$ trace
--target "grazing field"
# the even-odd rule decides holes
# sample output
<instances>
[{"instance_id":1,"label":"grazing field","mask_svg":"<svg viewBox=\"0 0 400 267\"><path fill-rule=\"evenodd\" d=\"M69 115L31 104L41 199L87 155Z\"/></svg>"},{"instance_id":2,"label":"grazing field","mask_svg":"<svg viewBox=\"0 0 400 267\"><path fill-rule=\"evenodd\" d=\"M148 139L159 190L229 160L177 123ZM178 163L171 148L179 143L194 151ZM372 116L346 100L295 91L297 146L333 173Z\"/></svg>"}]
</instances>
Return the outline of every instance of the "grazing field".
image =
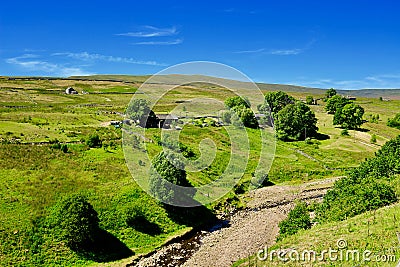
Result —
<instances>
[{"instance_id":1,"label":"grazing field","mask_svg":"<svg viewBox=\"0 0 400 267\"><path fill-rule=\"evenodd\" d=\"M117 260L130 256L134 257L151 251L173 237L181 234L213 218L213 212L245 206L246 198L244 194L255 171L260 153L260 134L258 130L246 129L250 144L250 157L246 171L237 188L218 202L192 213L174 214L149 196L136 184L128 170L121 145L121 129L110 125L111 121L124 120L123 113L132 96L146 77L140 76L93 76L79 79L0 79L0 241L0 262L7 265L84 265ZM332 116L324 112L324 102L319 100L319 105L311 106L318 119L319 137L310 141L286 142L277 141L275 158L268 176L271 182L277 184L296 184L308 181L345 175L345 171L355 167L366 158L371 157L388 140L400 134L400 130L386 126L387 119L399 112L400 100L381 101L377 98L360 98L355 101L366 109L364 119L368 120L369 116L379 114L379 119L376 123L368 122L362 126L362 131L349 130L349 136L341 136L341 129L332 125ZM115 248L103 247L100 253L87 258L72 251L46 226L46 219L55 203L64 196L76 192L85 194L98 213L101 227L117 240ZM182 130L180 141L187 146L199 157L198 145L202 139L211 138L217 146L217 159L206 170L188 174L189 181L194 185L202 185L210 182L221 174L229 161L231 149L229 137L223 127L200 127L188 124ZM180 116L191 116L184 109L191 110L196 98L215 98L222 102L233 93L218 86L203 84L189 84L177 87L166 95L154 108L155 112L169 112L179 103L193 99L174 111ZM323 90L280 85L260 86L263 92L288 88L289 93L298 99L304 99L308 94L318 98L323 95ZM146 132L148 153L153 156L163 148L156 142L160 137L160 129L150 129ZM89 136L97 134L102 141L102 147L90 148L86 142ZM127 218L133 209L143 215L141 223L131 223ZM78 90L79 95L66 95L65 90L68 86ZM370 143L372 133L376 135L377 143ZM68 145L64 152L56 144ZM206 107L196 111L207 115ZM155 91L164 85L152 85Z\"/></svg>"}]
</instances>

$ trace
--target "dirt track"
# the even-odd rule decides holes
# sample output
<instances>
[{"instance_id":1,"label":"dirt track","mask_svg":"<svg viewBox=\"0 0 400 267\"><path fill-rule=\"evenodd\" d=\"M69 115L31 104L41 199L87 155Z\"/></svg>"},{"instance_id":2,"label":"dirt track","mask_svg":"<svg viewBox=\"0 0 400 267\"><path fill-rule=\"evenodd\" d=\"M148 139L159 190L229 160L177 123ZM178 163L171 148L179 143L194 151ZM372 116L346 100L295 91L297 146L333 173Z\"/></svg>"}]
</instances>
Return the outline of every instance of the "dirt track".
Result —
<instances>
[{"instance_id":1,"label":"dirt track","mask_svg":"<svg viewBox=\"0 0 400 267\"><path fill-rule=\"evenodd\" d=\"M310 183L297 186L272 186L256 190L250 193L250 200L247 205L247 208L236 213L229 218L229 224L225 227L215 231L205 232L195 237L198 239L195 245L186 250L184 244L176 243L163 248L153 255L139 261L135 266L183 266L187 267L202 266L207 267L211 266L216 267L220 267L231 266L232 263L255 253L266 246L270 246L274 244L279 230L278 223L286 217L288 212L292 209L296 200L320 200L335 179L329 179L322 181ZM184 258L190 256L189 260Z\"/></svg>"}]
</instances>

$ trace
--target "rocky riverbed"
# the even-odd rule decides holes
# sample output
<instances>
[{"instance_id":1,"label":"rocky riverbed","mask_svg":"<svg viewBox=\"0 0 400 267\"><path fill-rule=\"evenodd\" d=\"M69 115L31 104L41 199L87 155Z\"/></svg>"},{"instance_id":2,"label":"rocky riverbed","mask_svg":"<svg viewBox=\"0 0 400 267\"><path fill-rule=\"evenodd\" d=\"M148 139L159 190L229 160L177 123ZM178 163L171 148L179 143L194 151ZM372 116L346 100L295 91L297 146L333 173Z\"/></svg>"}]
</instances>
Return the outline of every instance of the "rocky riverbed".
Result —
<instances>
[{"instance_id":1,"label":"rocky riverbed","mask_svg":"<svg viewBox=\"0 0 400 267\"><path fill-rule=\"evenodd\" d=\"M237 211L232 214L221 217L219 222L205 230L192 233L189 237L167 245L163 247L159 250L145 257L140 258L128 265L129 266L142 267L146 266L169 267L181 266L190 267L196 266L201 267L222 267L231 266L232 263L255 253L266 246L270 246L274 244L279 231L278 225L280 221L286 218L287 214L293 207L296 200L311 201L320 201L332 184L337 179L329 179L321 181L309 183L296 186L275 186L267 187L255 190L249 193L249 201L245 209Z\"/></svg>"}]
</instances>

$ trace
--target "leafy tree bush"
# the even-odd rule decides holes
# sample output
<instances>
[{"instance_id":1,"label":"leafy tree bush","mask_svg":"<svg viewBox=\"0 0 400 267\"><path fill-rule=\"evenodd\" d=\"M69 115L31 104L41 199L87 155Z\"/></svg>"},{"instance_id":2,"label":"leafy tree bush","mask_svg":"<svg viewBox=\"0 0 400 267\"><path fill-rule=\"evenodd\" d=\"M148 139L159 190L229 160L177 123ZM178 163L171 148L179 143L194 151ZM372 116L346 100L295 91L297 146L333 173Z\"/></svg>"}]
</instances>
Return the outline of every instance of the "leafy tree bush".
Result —
<instances>
[{"instance_id":1,"label":"leafy tree bush","mask_svg":"<svg viewBox=\"0 0 400 267\"><path fill-rule=\"evenodd\" d=\"M238 106L243 106L249 108L250 108L250 103L248 99L247 98L243 98L239 96L234 96L236 97L230 97L225 100L225 102L224 102L227 107L231 109Z\"/></svg>"},{"instance_id":2,"label":"leafy tree bush","mask_svg":"<svg viewBox=\"0 0 400 267\"><path fill-rule=\"evenodd\" d=\"M341 136L349 136L349 131L347 129L343 129L341 132Z\"/></svg>"},{"instance_id":3,"label":"leafy tree bush","mask_svg":"<svg viewBox=\"0 0 400 267\"><path fill-rule=\"evenodd\" d=\"M346 105L352 102L346 98L342 97L338 95L334 95L327 100L325 108L326 111L331 114L335 114L337 110L342 108Z\"/></svg>"},{"instance_id":4,"label":"leafy tree bush","mask_svg":"<svg viewBox=\"0 0 400 267\"><path fill-rule=\"evenodd\" d=\"M339 108L336 112L334 116L333 123L335 125L341 125L342 128L351 129L356 129L363 124L364 107L363 109L360 105L357 105L353 103L344 106L343 108Z\"/></svg>"},{"instance_id":5,"label":"leafy tree bush","mask_svg":"<svg viewBox=\"0 0 400 267\"><path fill-rule=\"evenodd\" d=\"M278 92L270 92L265 95L265 104L258 106L258 110L263 113L268 115L270 111L273 115L274 115L278 113L281 109L282 110L286 105L293 104L297 101L291 96L290 97L287 93L280 91L276 91Z\"/></svg>"},{"instance_id":6,"label":"leafy tree bush","mask_svg":"<svg viewBox=\"0 0 400 267\"><path fill-rule=\"evenodd\" d=\"M239 117L241 122L242 122L243 126L251 128L258 128L258 122L253 112L250 108L250 104L249 101L238 96L234 97L230 97L225 100L225 105L231 110ZM231 123L236 126L240 126L241 124L231 111L231 113L224 112L222 116L223 121L226 123L230 122Z\"/></svg>"},{"instance_id":7,"label":"leafy tree bush","mask_svg":"<svg viewBox=\"0 0 400 267\"><path fill-rule=\"evenodd\" d=\"M311 105L313 105L314 99L312 96L307 96L306 99L306 104Z\"/></svg>"},{"instance_id":8,"label":"leafy tree bush","mask_svg":"<svg viewBox=\"0 0 400 267\"><path fill-rule=\"evenodd\" d=\"M231 124L232 111L229 110L227 111L222 112L221 118L223 123L228 125Z\"/></svg>"},{"instance_id":9,"label":"leafy tree bush","mask_svg":"<svg viewBox=\"0 0 400 267\"><path fill-rule=\"evenodd\" d=\"M324 196L324 200L317 210L317 217L319 221L339 221L362 213L367 211L376 209L388 205L397 201L396 195L393 189L389 185L384 182L380 181L373 177L367 177L363 179L359 179L353 176L345 177L335 183L334 187Z\"/></svg>"},{"instance_id":10,"label":"leafy tree bush","mask_svg":"<svg viewBox=\"0 0 400 267\"><path fill-rule=\"evenodd\" d=\"M361 213L388 205L397 201L397 197L393 189L388 184L387 180L397 174L400 174L400 135L398 137L387 142L376 154L376 156L361 163L360 166L349 172L347 177L343 178L335 183L333 188L324 196L324 200L317 210L317 219L320 221L334 221L343 220L349 217L357 215Z\"/></svg>"},{"instance_id":11,"label":"leafy tree bush","mask_svg":"<svg viewBox=\"0 0 400 267\"><path fill-rule=\"evenodd\" d=\"M58 203L56 205L51 216L51 220L54 227L58 229L60 234L60 238L71 248L78 249L83 247L92 241L99 229L99 223L98 214L84 196L77 194L70 196L63 199Z\"/></svg>"},{"instance_id":12,"label":"leafy tree bush","mask_svg":"<svg viewBox=\"0 0 400 267\"><path fill-rule=\"evenodd\" d=\"M335 89L331 88L327 90L325 94L325 98L328 99L336 95L337 95L337 91Z\"/></svg>"},{"instance_id":13,"label":"leafy tree bush","mask_svg":"<svg viewBox=\"0 0 400 267\"><path fill-rule=\"evenodd\" d=\"M188 193L180 190L170 185L169 183L180 186L185 187L192 187L187 179L185 170L184 165L177 155L171 152L165 152L163 151L153 158L150 173L149 189L152 195L161 201L169 203L176 202L186 203L189 201L191 201L195 193L195 188Z\"/></svg>"},{"instance_id":14,"label":"leafy tree bush","mask_svg":"<svg viewBox=\"0 0 400 267\"><path fill-rule=\"evenodd\" d=\"M233 109L237 115L238 115L242 122L244 126L250 128L254 128L252 129L258 128L258 122L253 112L250 108L243 106L237 106L233 108Z\"/></svg>"},{"instance_id":15,"label":"leafy tree bush","mask_svg":"<svg viewBox=\"0 0 400 267\"><path fill-rule=\"evenodd\" d=\"M284 220L279 223L279 229L280 227L278 239L279 241L285 237L292 235L296 233L300 230L303 229L307 229L311 228L311 221L309 213L307 206L307 204L303 202L298 202L294 209L289 212L288 217L288 218Z\"/></svg>"},{"instance_id":16,"label":"leafy tree bush","mask_svg":"<svg viewBox=\"0 0 400 267\"><path fill-rule=\"evenodd\" d=\"M370 142L374 144L377 142L377 138L375 134L372 134L371 137Z\"/></svg>"},{"instance_id":17,"label":"leafy tree bush","mask_svg":"<svg viewBox=\"0 0 400 267\"><path fill-rule=\"evenodd\" d=\"M65 144L61 146L61 151L65 153L69 152L68 151L68 146Z\"/></svg>"},{"instance_id":18,"label":"leafy tree bush","mask_svg":"<svg viewBox=\"0 0 400 267\"><path fill-rule=\"evenodd\" d=\"M154 112L150 109L149 104L150 104L148 100L142 99L133 99L129 104L127 108L126 113L129 117L131 119L137 122L143 127L154 127L156 123L156 116Z\"/></svg>"},{"instance_id":19,"label":"leafy tree bush","mask_svg":"<svg viewBox=\"0 0 400 267\"><path fill-rule=\"evenodd\" d=\"M277 114L275 122L275 126L278 138L282 140L303 140L307 137L315 136L319 128L316 126L317 120L314 113L308 106L301 102L298 101L294 104L290 104L285 107Z\"/></svg>"},{"instance_id":20,"label":"leafy tree bush","mask_svg":"<svg viewBox=\"0 0 400 267\"><path fill-rule=\"evenodd\" d=\"M387 126L395 128L400 129L400 113L398 113L394 118L390 119L388 119Z\"/></svg>"},{"instance_id":21,"label":"leafy tree bush","mask_svg":"<svg viewBox=\"0 0 400 267\"><path fill-rule=\"evenodd\" d=\"M101 147L102 145L102 141L99 136L100 135L95 134L91 134L93 135L90 135L86 141L86 143L90 148Z\"/></svg>"},{"instance_id":22,"label":"leafy tree bush","mask_svg":"<svg viewBox=\"0 0 400 267\"><path fill-rule=\"evenodd\" d=\"M269 179L268 173L265 171L257 171L254 175L251 180L251 184L256 187L264 186L268 186L273 184Z\"/></svg>"}]
</instances>

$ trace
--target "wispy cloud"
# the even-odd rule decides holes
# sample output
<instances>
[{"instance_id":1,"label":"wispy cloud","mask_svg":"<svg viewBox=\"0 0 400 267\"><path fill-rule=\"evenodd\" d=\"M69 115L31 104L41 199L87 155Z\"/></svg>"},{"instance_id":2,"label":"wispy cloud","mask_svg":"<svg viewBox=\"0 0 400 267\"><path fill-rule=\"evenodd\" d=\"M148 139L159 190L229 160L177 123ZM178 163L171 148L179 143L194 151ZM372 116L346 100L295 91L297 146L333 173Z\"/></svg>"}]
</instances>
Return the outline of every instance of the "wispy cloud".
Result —
<instances>
[{"instance_id":1,"label":"wispy cloud","mask_svg":"<svg viewBox=\"0 0 400 267\"><path fill-rule=\"evenodd\" d=\"M305 51L304 50L304 49L297 48L295 49L276 49L268 51L267 53L273 55L297 55Z\"/></svg>"},{"instance_id":2,"label":"wispy cloud","mask_svg":"<svg viewBox=\"0 0 400 267\"><path fill-rule=\"evenodd\" d=\"M171 36L176 35L179 33L176 27L175 26L170 28L158 28L153 26L145 25L147 26L142 26L140 30L131 32L121 33L115 35L121 36L136 37L148 38L149 37L154 37Z\"/></svg>"},{"instance_id":3,"label":"wispy cloud","mask_svg":"<svg viewBox=\"0 0 400 267\"><path fill-rule=\"evenodd\" d=\"M161 63L154 61L147 61L139 60L129 57L119 57L99 54L95 53L81 52L77 53L67 52L62 52L60 53L53 53L52 56L61 56L87 61L102 61L120 63L137 64L142 65L161 66L165 66L168 64Z\"/></svg>"},{"instance_id":4,"label":"wispy cloud","mask_svg":"<svg viewBox=\"0 0 400 267\"><path fill-rule=\"evenodd\" d=\"M301 48L281 49L270 49L262 48L251 50L241 50L233 52L233 53L238 54L257 54L255 53L262 54L273 55L282 56L297 55L302 53L311 48L312 46L316 41L316 39L312 39L312 40L308 42L305 46Z\"/></svg>"},{"instance_id":5,"label":"wispy cloud","mask_svg":"<svg viewBox=\"0 0 400 267\"><path fill-rule=\"evenodd\" d=\"M183 39L174 39L176 40L164 41L145 41L132 43L132 44L137 45L175 45L183 43Z\"/></svg>"},{"instance_id":6,"label":"wispy cloud","mask_svg":"<svg viewBox=\"0 0 400 267\"><path fill-rule=\"evenodd\" d=\"M40 56L33 54L24 54L24 55L16 57L5 59L8 64L16 65L29 71L39 71L54 75L61 76L66 77L64 76L83 75L87 75L91 74L87 72L78 67L74 67L60 64L52 63L44 60L40 60Z\"/></svg>"},{"instance_id":7,"label":"wispy cloud","mask_svg":"<svg viewBox=\"0 0 400 267\"><path fill-rule=\"evenodd\" d=\"M251 54L264 52L266 50L263 48L259 48L261 49L250 50L246 50L236 51L232 53L239 54Z\"/></svg>"},{"instance_id":8,"label":"wispy cloud","mask_svg":"<svg viewBox=\"0 0 400 267\"><path fill-rule=\"evenodd\" d=\"M389 74L373 75L358 79L347 80L327 79L308 80L304 78L297 80L299 81L287 82L290 84L294 84L311 87L327 88L348 89L390 89L394 88L399 89L400 87L400 73L398 74Z\"/></svg>"}]
</instances>

